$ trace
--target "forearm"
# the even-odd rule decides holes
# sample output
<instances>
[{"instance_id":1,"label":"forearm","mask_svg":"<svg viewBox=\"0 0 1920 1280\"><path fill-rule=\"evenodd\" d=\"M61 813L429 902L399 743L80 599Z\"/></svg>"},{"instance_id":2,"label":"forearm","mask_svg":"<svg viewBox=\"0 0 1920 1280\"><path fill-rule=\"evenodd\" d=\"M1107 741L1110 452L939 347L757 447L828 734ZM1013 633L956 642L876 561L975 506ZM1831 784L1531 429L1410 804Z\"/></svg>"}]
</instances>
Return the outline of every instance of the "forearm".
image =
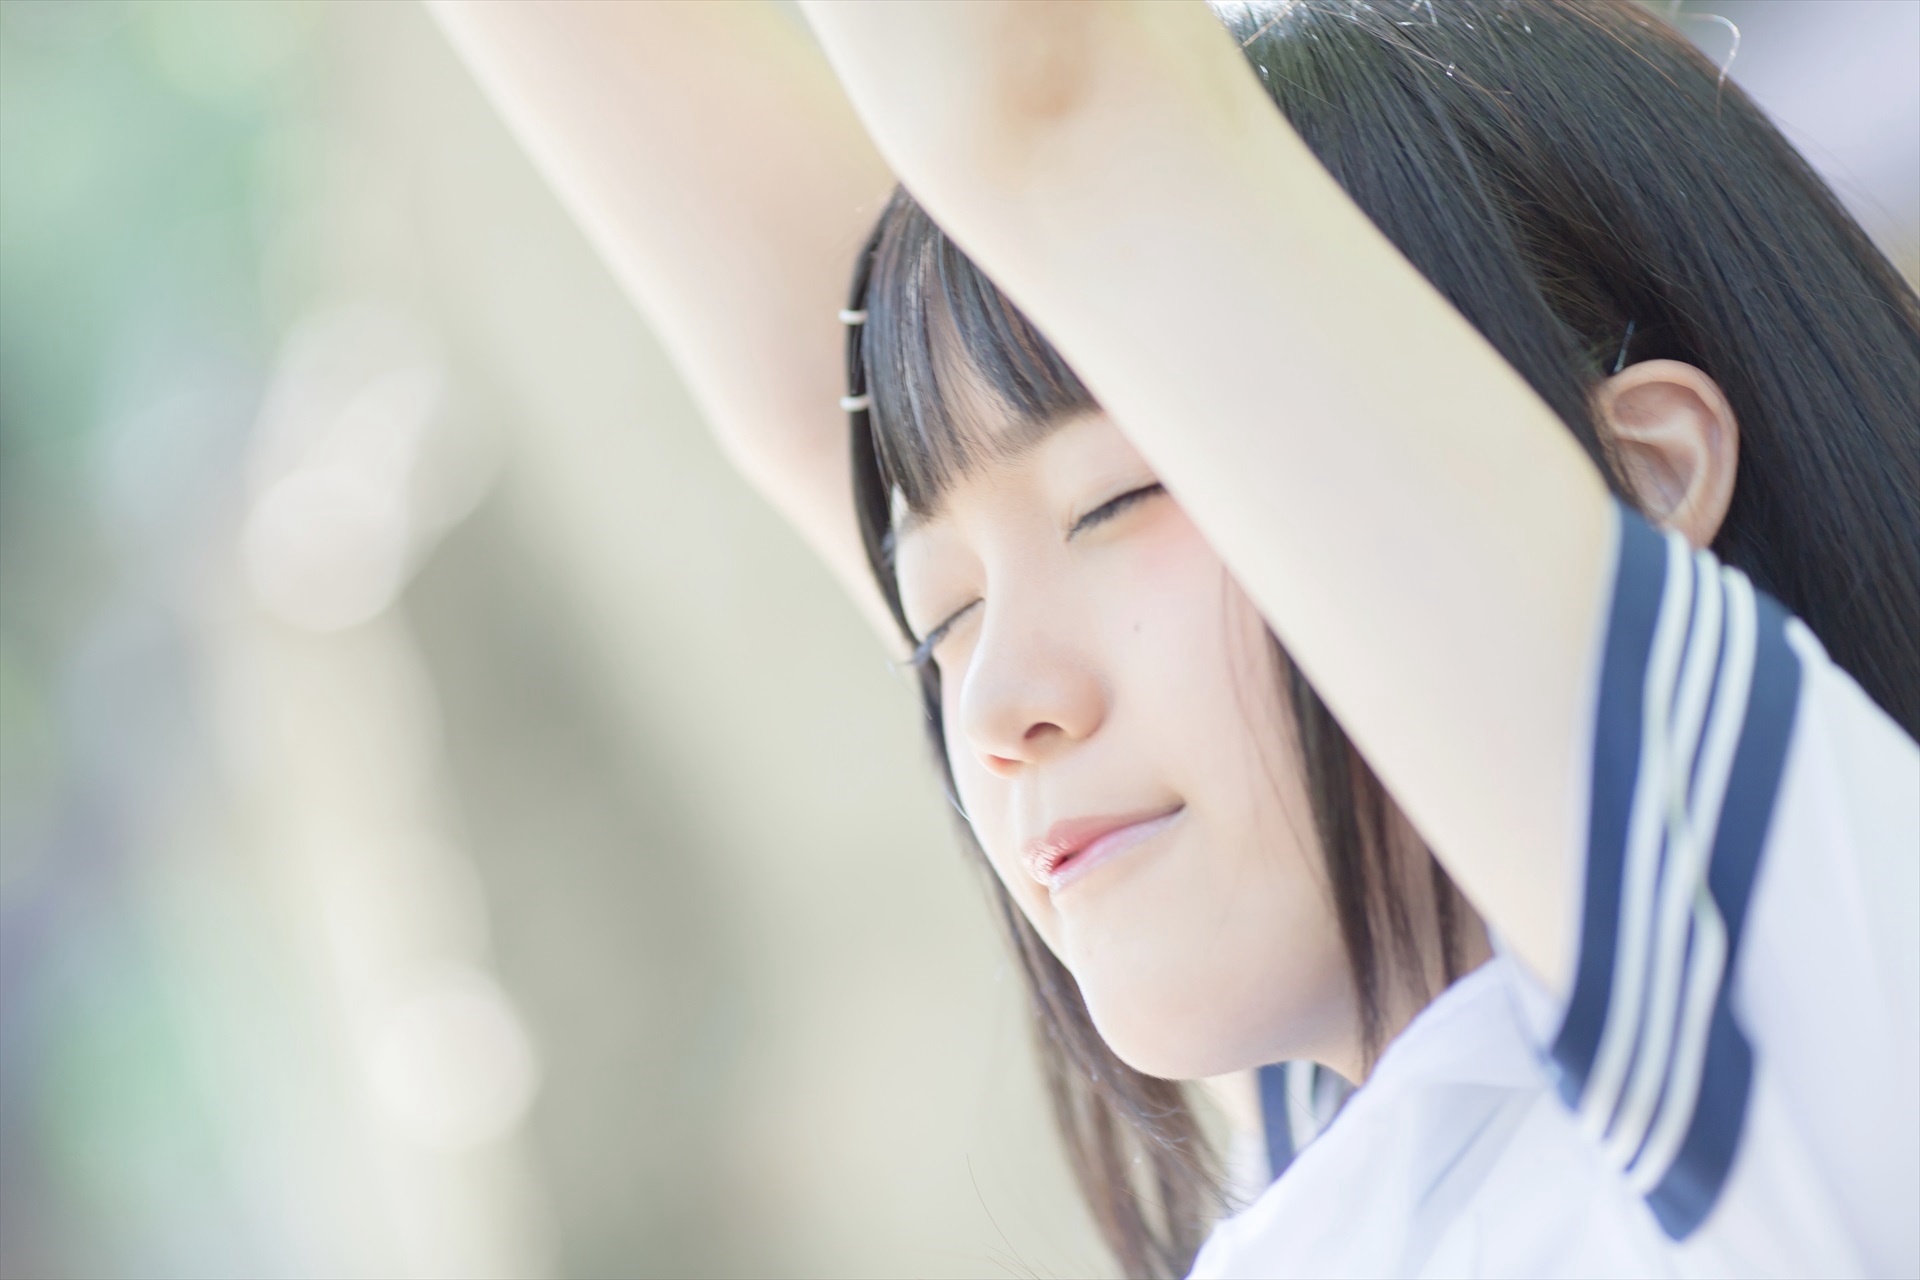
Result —
<instances>
[{"instance_id":1,"label":"forearm","mask_svg":"<svg viewBox=\"0 0 1920 1280\"><path fill-rule=\"evenodd\" d=\"M611 3L604 0L432 0L432 10L509 124L654 328L734 461L825 556L871 612L885 617L860 556L852 511L841 384L843 329L836 319L858 249L894 182L805 31L771 6L757 3Z\"/></svg>"},{"instance_id":2,"label":"forearm","mask_svg":"<svg viewBox=\"0 0 1920 1280\"><path fill-rule=\"evenodd\" d=\"M811 5L808 14L882 151L931 212L1041 326L1181 499L1464 889L1532 965L1557 982L1571 955L1584 680L1605 591L1610 525L1602 481L1550 410L1356 209L1281 117L1202 5L1088 3L1039 7Z\"/></svg>"}]
</instances>

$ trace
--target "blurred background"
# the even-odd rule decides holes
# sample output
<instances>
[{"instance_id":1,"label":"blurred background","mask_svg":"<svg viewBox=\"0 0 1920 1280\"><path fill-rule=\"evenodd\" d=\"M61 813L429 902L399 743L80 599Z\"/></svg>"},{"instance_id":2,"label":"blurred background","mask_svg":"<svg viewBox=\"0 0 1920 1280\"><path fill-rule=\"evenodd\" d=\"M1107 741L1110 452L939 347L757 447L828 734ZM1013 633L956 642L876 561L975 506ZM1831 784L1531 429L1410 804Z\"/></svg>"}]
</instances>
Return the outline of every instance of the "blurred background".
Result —
<instances>
[{"instance_id":1,"label":"blurred background","mask_svg":"<svg viewBox=\"0 0 1920 1280\"><path fill-rule=\"evenodd\" d=\"M654 343L418 6L315 0L0 0L0 1273L8 1277L854 1275L1077 1275L1105 1267L1055 1149L1025 1040L1023 999L923 760L913 696L826 575L727 469ZM1920 4L1907 0L1659 2L1716 59L1761 100L1908 274L1920 273Z\"/></svg>"}]
</instances>

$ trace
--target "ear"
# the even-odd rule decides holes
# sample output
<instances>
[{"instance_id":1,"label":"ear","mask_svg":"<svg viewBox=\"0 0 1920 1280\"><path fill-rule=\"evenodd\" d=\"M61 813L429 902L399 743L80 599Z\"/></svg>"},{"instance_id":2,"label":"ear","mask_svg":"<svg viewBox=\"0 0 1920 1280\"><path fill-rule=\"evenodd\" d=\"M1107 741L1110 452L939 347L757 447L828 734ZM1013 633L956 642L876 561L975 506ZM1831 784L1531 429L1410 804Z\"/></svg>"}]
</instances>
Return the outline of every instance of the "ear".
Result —
<instances>
[{"instance_id":1,"label":"ear","mask_svg":"<svg viewBox=\"0 0 1920 1280\"><path fill-rule=\"evenodd\" d=\"M1652 360L1634 364L1600 382L1592 394L1605 445L1625 485L1650 521L1679 532L1697 549L1713 542L1730 506L1738 464L1739 430L1732 408L1716 382L1697 367L1673 360Z\"/></svg>"}]
</instances>

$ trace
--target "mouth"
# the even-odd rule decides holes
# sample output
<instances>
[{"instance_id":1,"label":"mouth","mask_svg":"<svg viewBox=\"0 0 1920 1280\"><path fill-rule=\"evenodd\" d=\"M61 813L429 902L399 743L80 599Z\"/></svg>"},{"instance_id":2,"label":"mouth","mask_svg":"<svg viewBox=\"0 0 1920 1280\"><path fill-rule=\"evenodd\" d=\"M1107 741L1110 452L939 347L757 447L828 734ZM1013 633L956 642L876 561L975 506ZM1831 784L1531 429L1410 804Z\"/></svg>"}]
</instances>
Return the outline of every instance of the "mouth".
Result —
<instances>
[{"instance_id":1,"label":"mouth","mask_svg":"<svg viewBox=\"0 0 1920 1280\"><path fill-rule=\"evenodd\" d=\"M1183 803L1164 808L1122 815L1069 819L1056 823L1045 836L1028 843L1023 850L1024 862L1031 877L1051 892L1057 892L1097 868L1155 836L1173 824L1185 812Z\"/></svg>"}]
</instances>

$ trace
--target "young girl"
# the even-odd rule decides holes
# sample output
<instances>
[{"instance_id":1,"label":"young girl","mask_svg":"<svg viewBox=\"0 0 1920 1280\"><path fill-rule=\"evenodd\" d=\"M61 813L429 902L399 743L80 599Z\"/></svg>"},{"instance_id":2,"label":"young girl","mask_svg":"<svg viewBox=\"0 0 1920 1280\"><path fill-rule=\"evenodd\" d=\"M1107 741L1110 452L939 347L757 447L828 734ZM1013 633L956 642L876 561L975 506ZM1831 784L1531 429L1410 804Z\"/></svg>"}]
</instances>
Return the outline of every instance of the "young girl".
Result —
<instances>
[{"instance_id":1,"label":"young girl","mask_svg":"<svg viewBox=\"0 0 1920 1280\"><path fill-rule=\"evenodd\" d=\"M792 516L919 668L934 745L966 832L997 873L1005 919L1031 985L1060 1124L1092 1207L1126 1271L1165 1274L1913 1274L1920 1257L1920 668L1920 304L1740 91L1637 5L1331 1L1316 4L810 5L806 11L853 108L781 15L730 7L444 8L447 26L655 321L746 471ZM1212 1230L1214 1167L1176 1083L1293 1059L1315 1060L1361 1086L1331 1126L1249 1210ZM889 168L905 184L867 232Z\"/></svg>"}]
</instances>

